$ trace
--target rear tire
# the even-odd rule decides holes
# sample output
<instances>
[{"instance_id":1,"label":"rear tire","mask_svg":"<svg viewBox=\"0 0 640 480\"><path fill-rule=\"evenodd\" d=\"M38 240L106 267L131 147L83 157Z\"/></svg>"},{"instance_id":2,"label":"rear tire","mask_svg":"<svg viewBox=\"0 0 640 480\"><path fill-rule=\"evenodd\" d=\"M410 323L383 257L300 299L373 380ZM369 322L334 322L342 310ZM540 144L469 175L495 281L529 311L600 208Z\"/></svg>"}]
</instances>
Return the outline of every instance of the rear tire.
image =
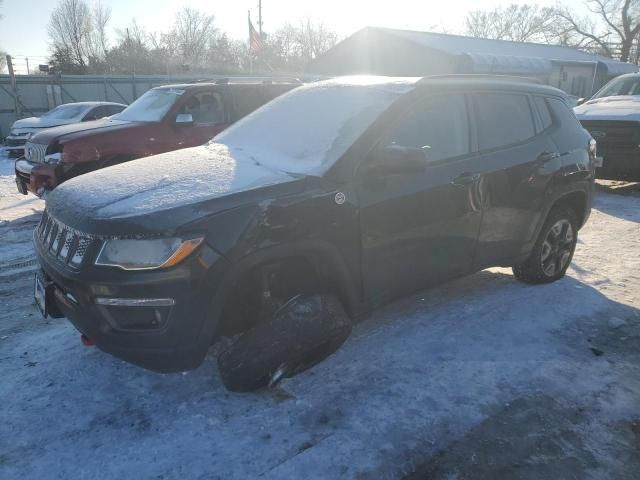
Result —
<instances>
[{"instance_id":1,"label":"rear tire","mask_svg":"<svg viewBox=\"0 0 640 480\"><path fill-rule=\"evenodd\" d=\"M573 210L567 207L554 207L549 214L529 258L524 263L513 267L514 276L522 282L532 284L541 284L554 282L564 276L572 260L577 241L577 219Z\"/></svg>"},{"instance_id":2,"label":"rear tire","mask_svg":"<svg viewBox=\"0 0 640 480\"><path fill-rule=\"evenodd\" d=\"M346 341L351 331L351 323L336 295L297 295L278 310L270 321L262 323L244 333L225 351L218 356L218 367L223 383L228 390L236 392L248 392L276 384L283 378L292 376L313 366L334 352Z\"/></svg>"}]
</instances>

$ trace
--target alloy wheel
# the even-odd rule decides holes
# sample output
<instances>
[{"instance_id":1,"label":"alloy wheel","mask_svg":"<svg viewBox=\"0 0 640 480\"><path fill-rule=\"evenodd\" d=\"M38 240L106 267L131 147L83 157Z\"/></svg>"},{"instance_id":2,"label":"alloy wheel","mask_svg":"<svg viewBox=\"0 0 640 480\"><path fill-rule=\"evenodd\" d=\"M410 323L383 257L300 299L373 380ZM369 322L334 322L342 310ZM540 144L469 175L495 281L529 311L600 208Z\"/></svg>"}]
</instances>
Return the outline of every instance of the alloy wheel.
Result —
<instances>
[{"instance_id":1,"label":"alloy wheel","mask_svg":"<svg viewBox=\"0 0 640 480\"><path fill-rule=\"evenodd\" d=\"M570 260L574 245L574 239L575 237L572 225L567 219L560 219L549 230L542 246L540 259L543 272L547 277L553 277L559 272L565 269Z\"/></svg>"}]
</instances>

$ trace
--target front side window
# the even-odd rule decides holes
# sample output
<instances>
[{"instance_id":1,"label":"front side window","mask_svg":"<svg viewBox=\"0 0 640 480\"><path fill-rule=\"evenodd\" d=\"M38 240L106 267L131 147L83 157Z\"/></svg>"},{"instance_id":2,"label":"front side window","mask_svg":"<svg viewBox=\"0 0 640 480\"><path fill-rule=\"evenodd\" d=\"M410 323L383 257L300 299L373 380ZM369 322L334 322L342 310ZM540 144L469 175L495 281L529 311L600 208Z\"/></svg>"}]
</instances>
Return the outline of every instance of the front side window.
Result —
<instances>
[{"instance_id":1,"label":"front side window","mask_svg":"<svg viewBox=\"0 0 640 480\"><path fill-rule=\"evenodd\" d=\"M469 153L469 124L464 95L444 95L427 99L411 109L409 113L401 119L384 142L384 146L396 146L422 150L428 161L436 161L455 157Z\"/></svg>"},{"instance_id":2,"label":"front side window","mask_svg":"<svg viewBox=\"0 0 640 480\"><path fill-rule=\"evenodd\" d=\"M187 99L180 111L181 114L191 114L195 124L206 125L213 125L225 122L225 118L223 104L221 95L216 92L209 91L196 94Z\"/></svg>"},{"instance_id":3,"label":"front side window","mask_svg":"<svg viewBox=\"0 0 640 480\"><path fill-rule=\"evenodd\" d=\"M498 93L480 93L475 96L476 112L476 119L478 134L478 142L480 150L485 150L497 148L519 143L535 136L535 129L532 114L527 96L522 94Z\"/></svg>"},{"instance_id":4,"label":"front side window","mask_svg":"<svg viewBox=\"0 0 640 480\"><path fill-rule=\"evenodd\" d=\"M137 122L158 122L162 119L184 92L182 89L166 88L149 90L121 112L113 116L112 119Z\"/></svg>"}]
</instances>

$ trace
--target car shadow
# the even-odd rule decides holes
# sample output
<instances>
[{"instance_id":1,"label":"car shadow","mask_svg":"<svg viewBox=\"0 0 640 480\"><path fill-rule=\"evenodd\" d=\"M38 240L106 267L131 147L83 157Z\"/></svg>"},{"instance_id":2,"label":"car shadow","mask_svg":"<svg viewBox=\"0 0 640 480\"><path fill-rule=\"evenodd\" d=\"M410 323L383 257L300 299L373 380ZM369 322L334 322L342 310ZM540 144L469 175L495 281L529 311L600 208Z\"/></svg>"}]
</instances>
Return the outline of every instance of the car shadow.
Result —
<instances>
[{"instance_id":1,"label":"car shadow","mask_svg":"<svg viewBox=\"0 0 640 480\"><path fill-rule=\"evenodd\" d=\"M4 341L0 364L4 373L0 397L12 398L10 408L0 418L15 438L11 448L3 448L0 478L21 470L29 478L53 465L58 476L72 476L76 458L83 458L83 474L113 478L124 475L132 468L143 468L147 476L218 476L222 478L295 478L301 466L327 478L393 478L427 460L482 421L498 406L536 391L559 398L593 398L595 393L617 387L615 373L638 346L637 309L612 301L597 290L569 276L551 285L532 286L519 283L504 269L491 269L413 295L379 309L369 320L359 323L345 345L322 363L272 389L250 394L231 394L224 389L215 368L215 357L210 354L201 368L189 373L163 375L145 371L80 344L79 336L67 322L56 322ZM153 462L148 461L138 452L153 452ZM100 459L117 457L120 461L107 464ZM608 322L612 317L619 319L614 329ZM615 357L615 367L606 362ZM33 420L47 418L46 424Z\"/></svg>"}]
</instances>

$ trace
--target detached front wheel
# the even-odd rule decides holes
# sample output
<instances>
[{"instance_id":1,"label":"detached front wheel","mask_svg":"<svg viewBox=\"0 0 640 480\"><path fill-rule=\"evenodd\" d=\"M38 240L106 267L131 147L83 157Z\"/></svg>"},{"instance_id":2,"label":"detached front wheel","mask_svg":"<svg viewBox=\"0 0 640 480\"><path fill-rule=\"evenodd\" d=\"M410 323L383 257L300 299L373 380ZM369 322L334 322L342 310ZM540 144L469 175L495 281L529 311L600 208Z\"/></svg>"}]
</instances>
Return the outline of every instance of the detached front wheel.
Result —
<instances>
[{"instance_id":1,"label":"detached front wheel","mask_svg":"<svg viewBox=\"0 0 640 480\"><path fill-rule=\"evenodd\" d=\"M313 366L334 352L345 342L351 331L351 323L339 299L335 295L314 294L310 295L299 295L291 299L276 312L271 320L258 325L243 334L225 351L218 356L218 366L222 381L228 390L236 392L247 392L274 385L284 378L292 376Z\"/></svg>"},{"instance_id":2,"label":"detached front wheel","mask_svg":"<svg viewBox=\"0 0 640 480\"><path fill-rule=\"evenodd\" d=\"M563 277L571 262L577 242L577 220L574 212L570 208L562 207L556 207L550 213L541 231L538 239L529 258L523 264L513 267L513 273L517 279L526 283L536 284L551 283Z\"/></svg>"}]
</instances>

